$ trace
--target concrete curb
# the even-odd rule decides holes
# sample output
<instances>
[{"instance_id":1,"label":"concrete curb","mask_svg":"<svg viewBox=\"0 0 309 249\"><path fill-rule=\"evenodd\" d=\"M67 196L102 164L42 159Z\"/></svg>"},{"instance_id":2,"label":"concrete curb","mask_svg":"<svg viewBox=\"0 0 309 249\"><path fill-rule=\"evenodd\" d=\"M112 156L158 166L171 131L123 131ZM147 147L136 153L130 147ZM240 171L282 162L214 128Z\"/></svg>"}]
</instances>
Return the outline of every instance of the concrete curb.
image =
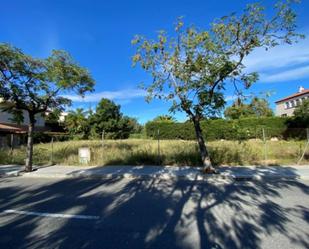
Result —
<instances>
[{"instance_id":1,"label":"concrete curb","mask_svg":"<svg viewBox=\"0 0 309 249\"><path fill-rule=\"evenodd\" d=\"M21 176L22 174L22 170L15 170L17 171L12 171L4 173L0 173L0 177L14 177Z\"/></svg>"},{"instance_id":2,"label":"concrete curb","mask_svg":"<svg viewBox=\"0 0 309 249\"><path fill-rule=\"evenodd\" d=\"M165 180L174 179L179 179L195 181L200 181L210 179L233 179L233 177L221 175L204 175L200 174L194 175L181 175L159 174L134 174L130 173L118 174L108 173L110 174L92 174L81 172L82 173L66 174L42 174L33 172L31 173L25 173L21 174L21 177L28 178L61 178L65 179L78 178L94 178L99 179L120 178L126 178L130 179L135 178L144 178L146 179L153 178Z\"/></svg>"},{"instance_id":3,"label":"concrete curb","mask_svg":"<svg viewBox=\"0 0 309 249\"><path fill-rule=\"evenodd\" d=\"M10 171L0 173L0 177L15 177L19 176L27 178L78 178L95 178L99 179L118 178L151 178L167 180L168 179L178 179L194 181L216 180L217 179L237 181L253 181L276 180L309 180L309 165L305 167L305 171L300 171L295 167L289 166L283 167L277 172L274 167L263 167L259 168L255 166L227 167L223 167L219 169L219 174L205 175L202 173L200 168L181 167L165 166L161 171L161 167L153 166L148 166L151 168L144 170L138 168L141 166L108 166L107 170L100 170L100 167L86 167L82 168L76 167L71 168L67 166L56 165L52 166L38 167L34 166L35 171L28 173L23 171L23 168L14 168Z\"/></svg>"},{"instance_id":4,"label":"concrete curb","mask_svg":"<svg viewBox=\"0 0 309 249\"><path fill-rule=\"evenodd\" d=\"M129 179L138 178L143 178L148 179L153 178L165 180L187 180L194 181L217 180L221 180L244 181L253 181L276 180L309 180L309 176L279 176L281 175L273 176L259 176L261 175L253 176L239 176L219 174L215 175L201 175L201 174L193 176L194 175L187 175L189 176L181 175L181 176L165 174L157 175L142 175L126 173L124 174L86 174L82 173L66 174L49 174L27 173L17 174L22 177L29 178L58 178L62 179L85 178L103 179L120 178L125 178Z\"/></svg>"}]
</instances>

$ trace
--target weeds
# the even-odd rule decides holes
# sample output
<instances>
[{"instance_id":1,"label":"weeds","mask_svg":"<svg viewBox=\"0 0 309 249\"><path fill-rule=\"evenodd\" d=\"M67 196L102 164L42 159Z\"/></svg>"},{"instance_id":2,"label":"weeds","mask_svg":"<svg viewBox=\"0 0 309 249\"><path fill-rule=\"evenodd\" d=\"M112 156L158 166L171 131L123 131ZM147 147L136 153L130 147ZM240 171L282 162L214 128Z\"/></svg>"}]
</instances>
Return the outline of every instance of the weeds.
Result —
<instances>
[{"instance_id":1,"label":"weeds","mask_svg":"<svg viewBox=\"0 0 309 249\"><path fill-rule=\"evenodd\" d=\"M50 164L52 159L54 164L71 165L80 165L78 158L78 149L81 147L89 147L91 150L91 161L89 165L155 165L159 164L164 165L177 165L181 166L186 165L196 166L201 164L198 151L198 147L194 141L172 140L162 140L160 143L160 156L158 156L158 150L157 141L148 139L129 139L125 140L105 140L104 145L98 140L91 140L55 142L53 148L53 156L51 149L51 144L36 144L34 147L34 164L39 165L43 165ZM304 142L298 141L268 141L266 145L267 147L267 156L264 155L264 145L262 141L258 140L250 140L240 143L237 141L227 141L216 141L208 143L210 153L212 160L215 165L250 165L269 164L274 165L295 164L298 160L302 152L304 146ZM25 147L20 147L12 152L8 149L2 149L0 152L0 164L23 164L25 157ZM303 163L309 163L309 151L305 157Z\"/></svg>"}]
</instances>

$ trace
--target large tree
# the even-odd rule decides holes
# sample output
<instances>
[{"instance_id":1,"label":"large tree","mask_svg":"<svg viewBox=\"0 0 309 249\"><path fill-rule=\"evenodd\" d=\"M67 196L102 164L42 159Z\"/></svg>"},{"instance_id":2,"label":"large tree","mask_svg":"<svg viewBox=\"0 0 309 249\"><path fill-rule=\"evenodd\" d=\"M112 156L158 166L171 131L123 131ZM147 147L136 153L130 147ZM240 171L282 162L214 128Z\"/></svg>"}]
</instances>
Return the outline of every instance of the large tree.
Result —
<instances>
[{"instance_id":1,"label":"large tree","mask_svg":"<svg viewBox=\"0 0 309 249\"><path fill-rule=\"evenodd\" d=\"M225 103L223 92L228 81L235 85L240 84L245 88L249 88L258 78L258 74L254 72L249 72L245 70L244 60L254 49L263 47L269 49L283 43L291 44L301 36L295 33L296 27L295 20L296 16L291 7L291 1L277 3L274 8L273 16L266 15L264 7L257 3L248 5L240 15L234 13L216 20L209 30L202 30L192 26L185 28L181 19L176 23L174 35L168 36L165 31L160 31L156 39L148 39L143 36L136 36L132 42L137 48L133 60L134 64L139 63L143 69L150 73L153 78L152 84L144 86L148 93L147 101L156 98L163 99L172 103L169 111L174 112L179 110L185 112L193 123L205 172L214 172L201 130L200 121L206 116L213 116L217 111L222 109Z\"/></svg>"},{"instance_id":2,"label":"large tree","mask_svg":"<svg viewBox=\"0 0 309 249\"><path fill-rule=\"evenodd\" d=\"M7 44L0 44L0 96L5 102L9 103L6 108L10 111L16 114L21 114L21 111L25 111L28 115L29 119L27 149L27 155L25 169L27 171L32 171L33 141L33 133L36 121L36 116L41 114L43 115L49 110L63 110L65 105L69 105L71 100L61 96L71 91L83 96L86 91L93 91L94 81L87 70L77 64L67 52L54 50L48 58L44 59L38 59L27 55L17 48Z\"/></svg>"}]
</instances>

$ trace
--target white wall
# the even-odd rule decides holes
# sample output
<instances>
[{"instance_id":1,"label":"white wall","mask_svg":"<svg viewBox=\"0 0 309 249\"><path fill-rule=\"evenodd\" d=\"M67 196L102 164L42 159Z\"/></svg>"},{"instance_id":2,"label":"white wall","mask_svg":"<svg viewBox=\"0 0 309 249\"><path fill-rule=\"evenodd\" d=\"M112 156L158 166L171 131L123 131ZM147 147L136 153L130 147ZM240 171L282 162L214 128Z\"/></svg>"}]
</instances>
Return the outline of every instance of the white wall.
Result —
<instances>
[{"instance_id":1,"label":"white wall","mask_svg":"<svg viewBox=\"0 0 309 249\"><path fill-rule=\"evenodd\" d=\"M309 99L309 93L308 93L301 96L293 98L290 99L282 102L276 103L276 116L293 116L294 111L297 106L301 103L303 99ZM287 107L287 102L289 105L289 107ZM292 102L293 104L295 106L292 106Z\"/></svg>"},{"instance_id":2,"label":"white wall","mask_svg":"<svg viewBox=\"0 0 309 249\"><path fill-rule=\"evenodd\" d=\"M9 112L4 112L0 110L0 123L13 123L10 119L12 118L12 114L8 113ZM45 121L43 117L39 114L37 114L36 117L36 125L39 126L45 126ZM30 124L29 123L29 119L28 114L24 111L23 110L24 122L21 124L26 125Z\"/></svg>"}]
</instances>

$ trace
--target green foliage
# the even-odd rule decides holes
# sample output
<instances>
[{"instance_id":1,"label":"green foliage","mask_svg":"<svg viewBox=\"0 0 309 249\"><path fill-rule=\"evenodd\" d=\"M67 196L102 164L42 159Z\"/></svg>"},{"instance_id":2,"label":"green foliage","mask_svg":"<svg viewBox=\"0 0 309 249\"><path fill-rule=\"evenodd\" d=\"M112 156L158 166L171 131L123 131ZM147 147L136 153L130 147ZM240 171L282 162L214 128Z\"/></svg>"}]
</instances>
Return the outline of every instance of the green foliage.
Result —
<instances>
[{"instance_id":1,"label":"green foliage","mask_svg":"<svg viewBox=\"0 0 309 249\"><path fill-rule=\"evenodd\" d=\"M224 119L208 120L201 121L201 125L204 137L208 140L218 140L222 139L231 140L241 140L253 138L262 138L262 128L267 128L267 137L282 137L287 127L286 125L287 119L279 117L267 117L263 118L245 118L237 120L226 120ZM156 138L159 129L160 137L162 139L176 139L193 140L195 139L194 128L190 122L180 123L171 123L149 122L145 125L147 137Z\"/></svg>"},{"instance_id":2,"label":"green foliage","mask_svg":"<svg viewBox=\"0 0 309 249\"><path fill-rule=\"evenodd\" d=\"M183 111L194 124L195 132L203 164L208 171L212 171L210 159L201 130L201 121L205 116L209 118L218 115L225 105L224 92L227 83L232 83L239 94L240 89L247 89L258 80L258 73L245 71L244 59L257 48L263 48L267 50L283 43L291 44L304 36L296 34L296 16L291 6L292 1L288 0L283 2L279 2L275 6L274 16L269 18L263 6L259 4L249 4L241 15L232 14L221 18L212 23L210 30L202 30L192 26L185 28L182 19L179 19L175 27L175 33L170 36L164 31L160 31L156 39L148 39L143 36L136 36L132 42L136 47L136 52L132 59L134 65L138 63L142 69L149 73L153 78L152 83L144 87L148 94L146 99L149 101L155 98L165 100L171 103L170 112Z\"/></svg>"},{"instance_id":3,"label":"green foliage","mask_svg":"<svg viewBox=\"0 0 309 249\"><path fill-rule=\"evenodd\" d=\"M307 100L302 101L301 105L300 105L296 108L295 109L294 114L295 120L296 118L299 122L299 125L302 125L302 127L306 126L305 127L309 128L309 99L305 99Z\"/></svg>"},{"instance_id":4,"label":"green foliage","mask_svg":"<svg viewBox=\"0 0 309 249\"><path fill-rule=\"evenodd\" d=\"M56 110L49 111L45 116L45 123L54 124L55 124L59 123L59 119L61 114L61 111L58 109L54 109Z\"/></svg>"},{"instance_id":5,"label":"green foliage","mask_svg":"<svg viewBox=\"0 0 309 249\"><path fill-rule=\"evenodd\" d=\"M296 137L301 139L305 139L307 138L307 134L306 130L301 128L309 128L309 99L305 99L307 100L302 101L301 105L295 108L294 112L294 116L289 119L287 123L287 127L290 129L290 133L286 133L286 137Z\"/></svg>"},{"instance_id":6,"label":"green foliage","mask_svg":"<svg viewBox=\"0 0 309 249\"><path fill-rule=\"evenodd\" d=\"M66 131L68 131L71 137L71 138L80 139L84 139L88 137L89 129L89 123L87 117L86 117L88 113L81 108L78 108L74 111L70 111L66 117L65 120L65 127Z\"/></svg>"},{"instance_id":7,"label":"green foliage","mask_svg":"<svg viewBox=\"0 0 309 249\"><path fill-rule=\"evenodd\" d=\"M61 115L61 111L58 109L56 109L48 112L47 112L45 116L44 115L45 122L45 126L49 128L47 129L52 132L65 132L64 127L64 123L59 121Z\"/></svg>"},{"instance_id":8,"label":"green foliage","mask_svg":"<svg viewBox=\"0 0 309 249\"><path fill-rule=\"evenodd\" d=\"M237 99L232 105L232 106L226 108L224 112L225 117L229 119L236 119L240 118L253 116L258 117L264 117L273 116L273 112L269 105L268 101L266 99L254 97L249 104L247 104L243 103L240 99Z\"/></svg>"},{"instance_id":9,"label":"green foliage","mask_svg":"<svg viewBox=\"0 0 309 249\"><path fill-rule=\"evenodd\" d=\"M101 137L104 130L106 138L121 139L128 138L130 134L136 132L140 129L136 120L132 118L125 116L120 112L120 105L117 105L112 101L108 99L102 99L97 105L95 113L89 116L89 123L91 127L91 137Z\"/></svg>"},{"instance_id":10,"label":"green foliage","mask_svg":"<svg viewBox=\"0 0 309 249\"><path fill-rule=\"evenodd\" d=\"M259 4L251 4L247 6L242 14L238 15L234 13L216 20L211 26L210 30L205 31L192 26L185 28L182 19L179 19L175 27L175 32L171 37L164 31L160 31L156 39L148 39L143 36L136 36L132 42L137 48L132 60L134 65L138 64L153 77L153 83L145 87L148 93L148 100L155 98L167 100L172 103L170 110L174 111L179 110L184 111L191 120L201 120L203 115L213 116L222 109L225 103L223 93L226 83L231 82L235 84L241 83L244 88L250 87L258 78L258 74L254 72L246 72L243 61L255 48L262 48L269 49L283 43L292 43L303 36L296 33L295 14L291 7L292 1L280 1L275 6L274 16L270 18L265 13L264 7Z\"/></svg>"},{"instance_id":11,"label":"green foliage","mask_svg":"<svg viewBox=\"0 0 309 249\"><path fill-rule=\"evenodd\" d=\"M47 110L64 110L65 106L71 104L71 99L62 96L72 90L82 96L88 91L93 91L94 81L87 70L79 66L72 58L69 54L64 51L57 50L53 50L51 55L45 59L37 59L25 54L19 49L10 45L0 43L0 96L7 104L5 110L14 114L14 118L20 123L22 120L22 111L27 112L29 119L28 142L26 164L26 171L32 171L33 143L33 132L36 120L36 115L40 114L44 115Z\"/></svg>"},{"instance_id":12,"label":"green foliage","mask_svg":"<svg viewBox=\"0 0 309 249\"><path fill-rule=\"evenodd\" d=\"M103 131L105 138L116 139L121 139L128 138L131 133L140 133L142 129L135 118L128 117L123 115L120 111L120 106L115 104L114 102L108 99L102 99L98 104L95 112L91 111L86 112L82 109L76 109L76 111L71 111L68 115L65 120L65 129L68 131L72 138L79 140L81 139L94 138L101 138Z\"/></svg>"},{"instance_id":13,"label":"green foliage","mask_svg":"<svg viewBox=\"0 0 309 249\"><path fill-rule=\"evenodd\" d=\"M224 116L229 119L235 119L252 116L253 115L253 111L250 108L248 104L246 104L239 100L236 100L232 105L232 106L226 108L224 112Z\"/></svg>"},{"instance_id":14,"label":"green foliage","mask_svg":"<svg viewBox=\"0 0 309 249\"><path fill-rule=\"evenodd\" d=\"M49 109L63 109L65 105L71 104L71 100L61 96L71 90L81 95L88 91L93 91L94 82L87 70L79 66L72 58L69 54L64 51L54 50L49 58L43 59L37 59L25 54L18 48L5 44L0 44L0 97L13 104L7 106L7 110L16 111L24 110L33 116L38 113L44 113Z\"/></svg>"},{"instance_id":15,"label":"green foliage","mask_svg":"<svg viewBox=\"0 0 309 249\"><path fill-rule=\"evenodd\" d=\"M162 122L175 123L176 121L174 117L169 115L160 115L158 116L151 121L156 122Z\"/></svg>"}]
</instances>

